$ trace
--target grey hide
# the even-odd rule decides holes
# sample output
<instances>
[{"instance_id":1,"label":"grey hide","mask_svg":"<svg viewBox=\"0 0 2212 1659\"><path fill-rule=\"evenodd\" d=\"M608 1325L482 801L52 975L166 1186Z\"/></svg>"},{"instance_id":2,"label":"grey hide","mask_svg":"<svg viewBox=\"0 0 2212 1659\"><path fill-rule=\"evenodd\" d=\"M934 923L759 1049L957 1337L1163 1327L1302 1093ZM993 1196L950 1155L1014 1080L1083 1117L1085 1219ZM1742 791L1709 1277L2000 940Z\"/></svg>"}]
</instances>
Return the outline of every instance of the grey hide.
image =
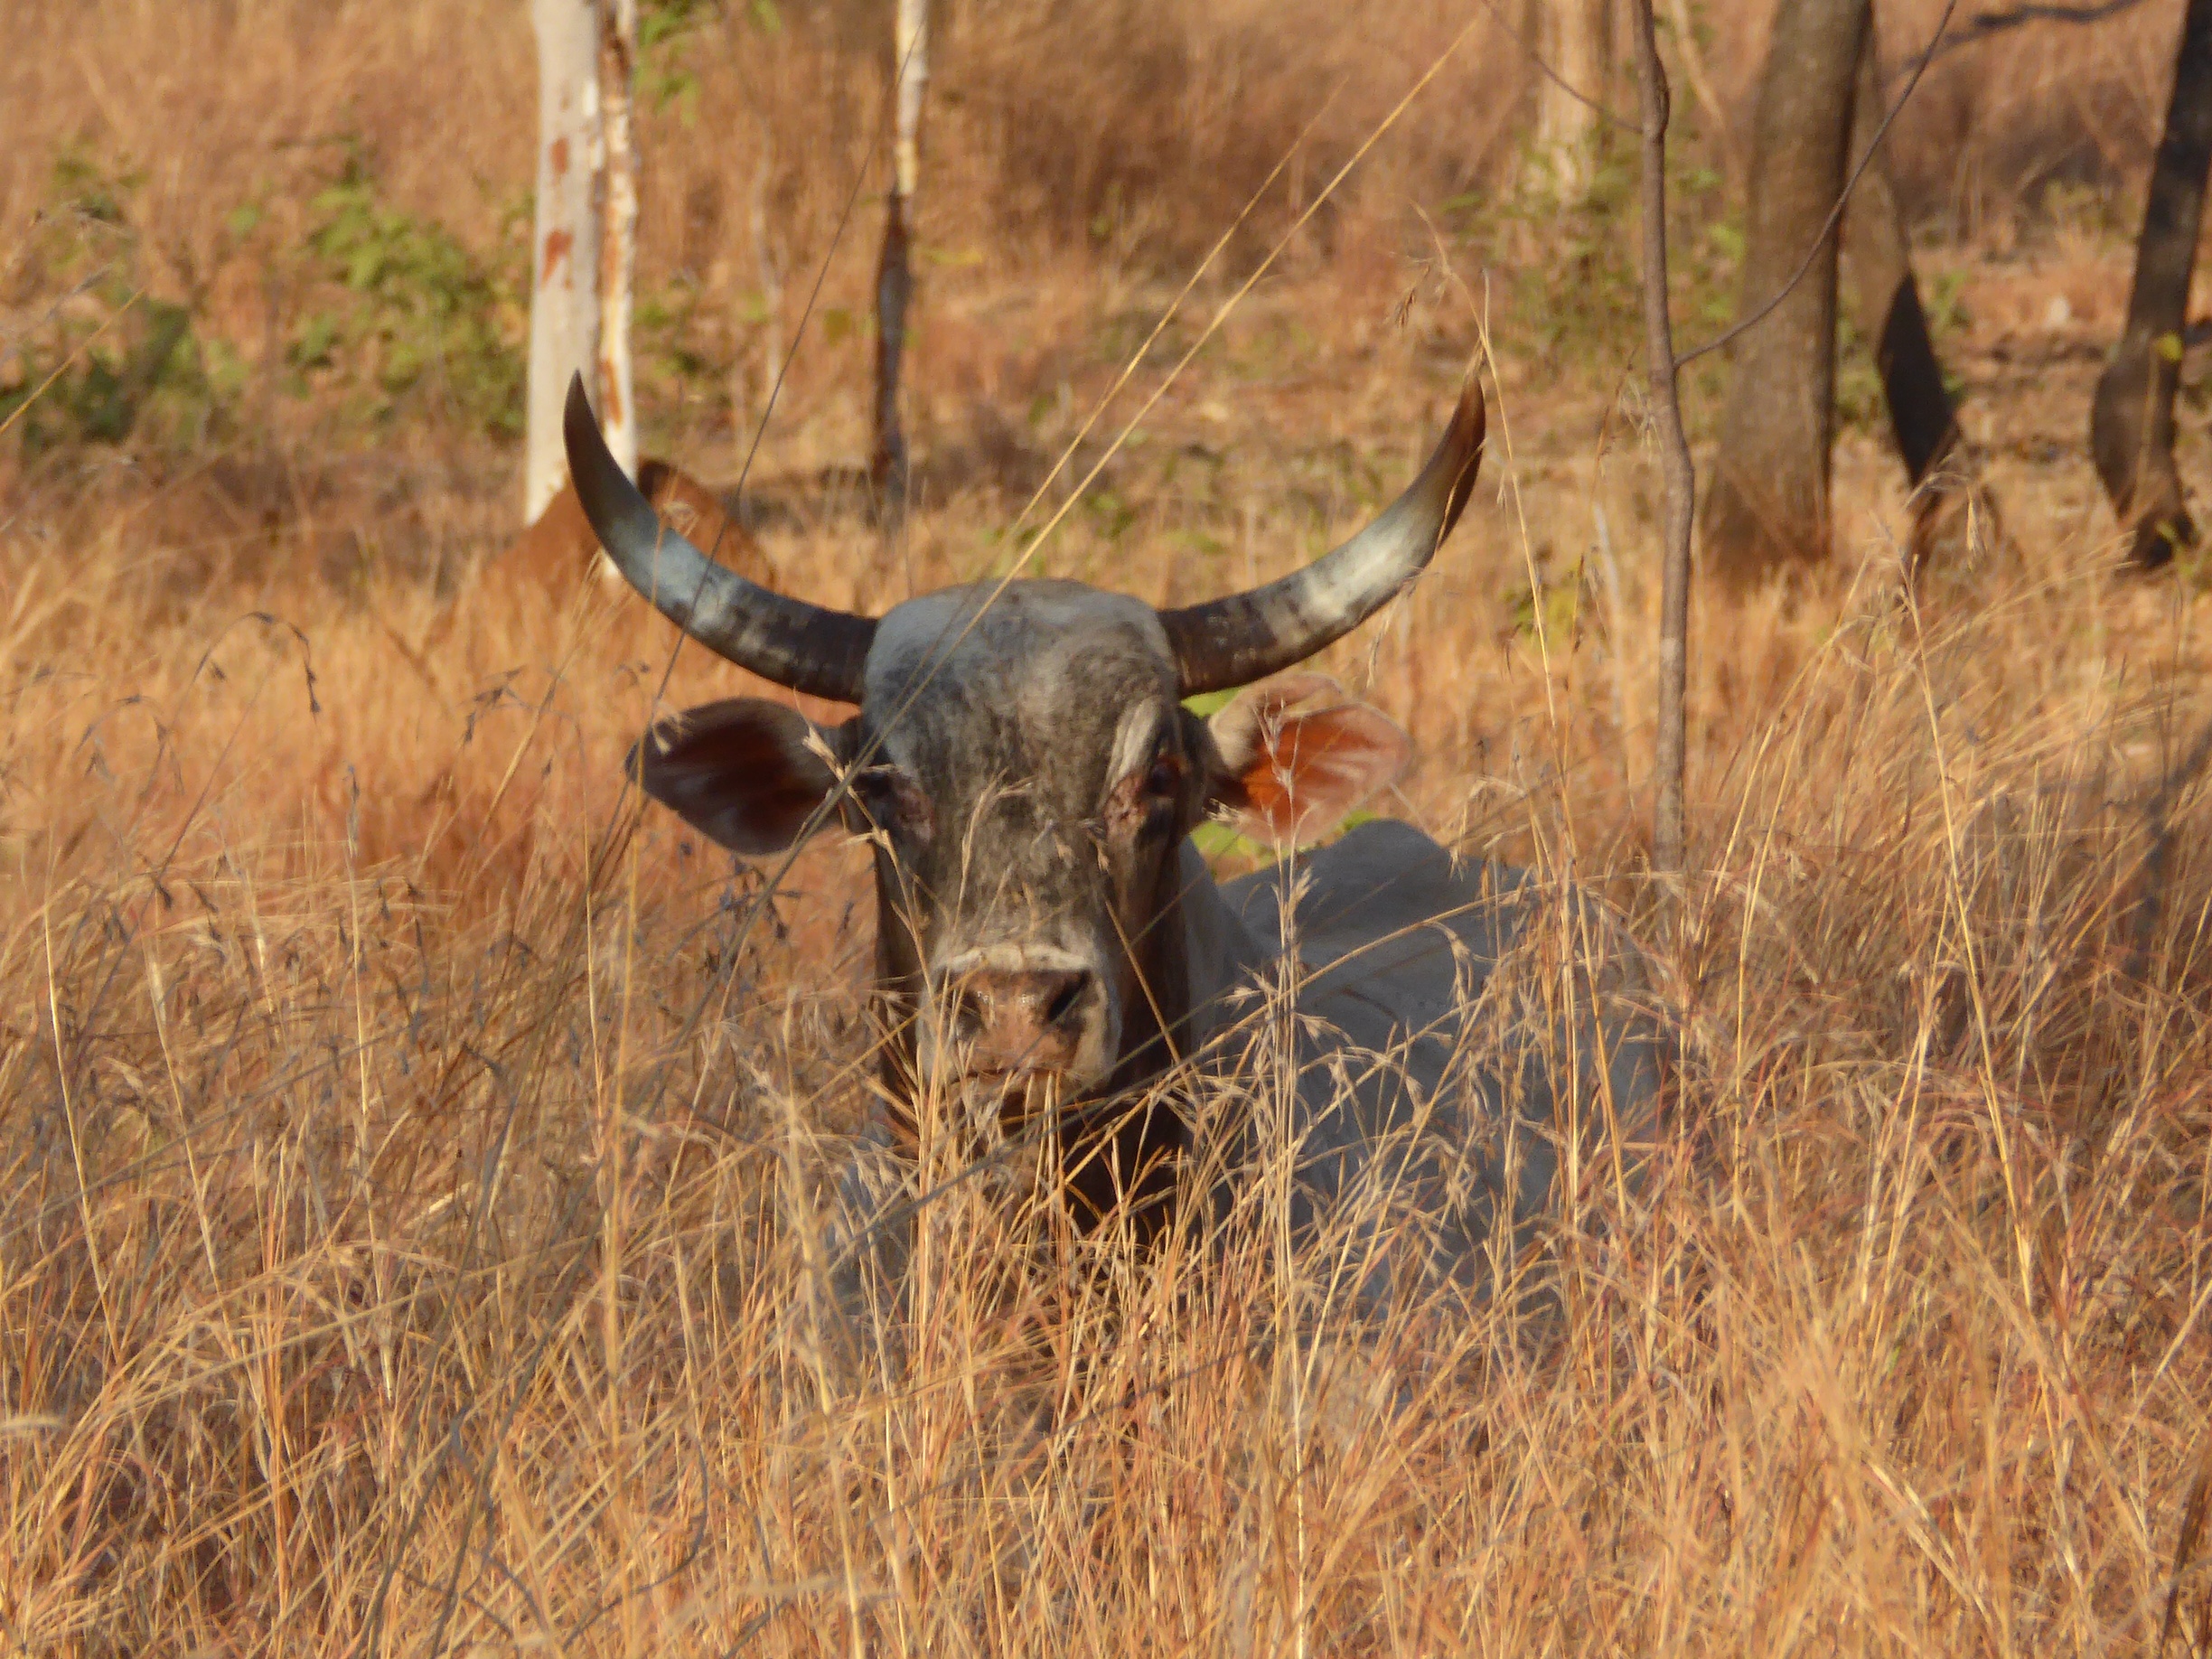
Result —
<instances>
[{"instance_id":1,"label":"grey hide","mask_svg":"<svg viewBox=\"0 0 2212 1659\"><path fill-rule=\"evenodd\" d=\"M1317 676L1270 679L1383 607L1426 570L1467 501L1483 446L1484 400L1471 372L1421 473L1373 523L1323 558L1252 591L1172 611L1066 579L1021 577L916 595L876 619L825 609L745 583L665 526L607 453L579 385L565 428L577 494L603 544L633 586L705 645L783 686L858 705L840 725L812 724L783 700L729 698L656 726L630 762L644 792L743 857L773 857L831 822L867 835L875 848L879 1072L887 1119L841 1180L828 1242L851 1300L868 1289L871 1264L896 1282L920 1125L892 1114L931 1104L973 1166L1001 1183L1044 1144L1061 1193L1092 1223L1118 1215L1142 1241L1182 1216L1216 1214L1294 1163L1290 1220L1315 1240L1358 1217L1342 1282L1373 1304L1398 1285L1456 1284L1482 1294L1549 1213L1602 1176L1629 1180L1657 1101L1656 1055L1635 952L1594 901L1491 865L1461 866L1410 825L1374 822L1268 872L1217 887L1188 836L1222 813L1288 835L1333 820L1388 783L1411 753L1403 731ZM1247 685L1208 717L1184 706L1194 691Z\"/></svg>"},{"instance_id":2,"label":"grey hide","mask_svg":"<svg viewBox=\"0 0 2212 1659\"><path fill-rule=\"evenodd\" d=\"M1215 1219L1286 1151L1297 1170L1290 1225L1310 1238L1335 1211L1388 1216L1392 1231L1336 1239L1359 1302L1374 1312L1393 1289L1449 1284L1486 1298L1509 1256L1526 1250L1562 1196L1561 1154L1574 1186L1618 1181L1635 1192L1658 1123L1659 1051L1643 954L1602 904L1571 887L1546 889L1523 871L1484 860L1457 860L1411 824L1373 820L1328 846L1217 886L1195 847L1181 848L1186 938L1203 1063L1240 1098L1232 1135L1193 1148L1189 1168L1206 1172ZM863 1138L839 1177L823 1243L837 1270L832 1297L848 1318L882 1309L902 1273L914 1198L912 1170L878 1138ZM1284 1056L1255 1008L1289 974L1296 979L1294 1052ZM1497 1198L1512 1192L1512 1226L1498 1228Z\"/></svg>"}]
</instances>

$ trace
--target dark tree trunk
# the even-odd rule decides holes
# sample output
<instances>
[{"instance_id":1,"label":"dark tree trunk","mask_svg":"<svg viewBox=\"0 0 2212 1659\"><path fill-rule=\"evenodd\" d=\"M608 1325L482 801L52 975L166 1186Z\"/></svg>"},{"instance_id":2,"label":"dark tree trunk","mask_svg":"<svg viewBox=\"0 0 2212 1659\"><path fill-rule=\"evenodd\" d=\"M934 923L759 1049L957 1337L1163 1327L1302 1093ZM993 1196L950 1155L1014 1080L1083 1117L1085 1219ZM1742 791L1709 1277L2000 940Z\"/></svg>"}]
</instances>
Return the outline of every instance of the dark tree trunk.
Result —
<instances>
[{"instance_id":1,"label":"dark tree trunk","mask_svg":"<svg viewBox=\"0 0 2212 1659\"><path fill-rule=\"evenodd\" d=\"M1842 256L1856 328L1873 348L1898 450L1914 491L1909 574L1916 576L1938 553L1962 553L1970 536L1985 541L1994 530L1990 503L1981 490L1978 467L1964 440L1932 340L1911 261L1909 242L1885 156L1878 152L1861 173L1846 210ZM1860 60L1851 153L1854 166L1872 145L1889 108L1879 73L1874 31L1867 29Z\"/></svg>"},{"instance_id":2,"label":"dark tree trunk","mask_svg":"<svg viewBox=\"0 0 2212 1659\"><path fill-rule=\"evenodd\" d=\"M880 508L888 518L896 519L904 503L907 481L907 450L898 415L899 379L908 307L912 294L904 198L895 192L889 199L876 283L876 417L871 475Z\"/></svg>"},{"instance_id":3,"label":"dark tree trunk","mask_svg":"<svg viewBox=\"0 0 2212 1659\"><path fill-rule=\"evenodd\" d=\"M2196 538L2173 463L2173 408L2180 365L2183 328L2212 151L2212 0L2189 0L2185 14L2164 136L2153 164L2125 331L2097 385L2091 421L2091 445L2097 469L2123 528L2132 534L2132 556L2144 567L2157 567Z\"/></svg>"},{"instance_id":4,"label":"dark tree trunk","mask_svg":"<svg viewBox=\"0 0 2212 1659\"><path fill-rule=\"evenodd\" d=\"M1710 567L1733 586L1750 586L1781 568L1824 559L1829 548L1829 455L1832 426L1837 276L1836 233L1828 225L1845 181L1857 69L1869 23L1870 0L1793 0L1777 13L1756 105L1740 317L1751 317L1782 293L1812 255L1802 279L1732 347L1733 379L1704 517L1704 543Z\"/></svg>"},{"instance_id":5,"label":"dark tree trunk","mask_svg":"<svg viewBox=\"0 0 2212 1659\"><path fill-rule=\"evenodd\" d=\"M1911 483L1917 486L1958 439L1955 414L1932 342L1910 258L1909 247L1885 159L1878 154L1864 170L1846 210L1842 255L1857 328L1874 349L1898 447ZM1870 30L1860 61L1851 151L1854 164L1865 155L1886 111Z\"/></svg>"},{"instance_id":6,"label":"dark tree trunk","mask_svg":"<svg viewBox=\"0 0 2212 1659\"><path fill-rule=\"evenodd\" d=\"M876 284L877 321L876 438L870 464L877 503L887 523L895 525L902 518L907 492L908 447L899 421L899 381L908 310L914 297L909 253L913 204L918 184L919 137L928 70L928 0L896 0L893 65L895 115L892 183Z\"/></svg>"}]
</instances>

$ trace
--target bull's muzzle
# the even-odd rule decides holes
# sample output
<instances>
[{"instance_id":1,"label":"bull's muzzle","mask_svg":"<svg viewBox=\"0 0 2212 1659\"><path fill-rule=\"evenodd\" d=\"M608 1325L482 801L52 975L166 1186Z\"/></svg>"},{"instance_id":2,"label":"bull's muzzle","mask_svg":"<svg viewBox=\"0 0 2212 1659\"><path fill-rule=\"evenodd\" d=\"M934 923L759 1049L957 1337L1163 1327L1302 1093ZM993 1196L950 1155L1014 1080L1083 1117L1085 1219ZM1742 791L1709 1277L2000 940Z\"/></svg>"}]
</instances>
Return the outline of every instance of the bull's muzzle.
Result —
<instances>
[{"instance_id":1,"label":"bull's muzzle","mask_svg":"<svg viewBox=\"0 0 2212 1659\"><path fill-rule=\"evenodd\" d=\"M1010 1084L1039 1074L1065 1074L1077 1065L1087 1031L1098 1013L1099 990L1095 976L1087 970L978 968L961 976L953 988L952 1036L962 1050L970 1077L1004 1077Z\"/></svg>"}]
</instances>

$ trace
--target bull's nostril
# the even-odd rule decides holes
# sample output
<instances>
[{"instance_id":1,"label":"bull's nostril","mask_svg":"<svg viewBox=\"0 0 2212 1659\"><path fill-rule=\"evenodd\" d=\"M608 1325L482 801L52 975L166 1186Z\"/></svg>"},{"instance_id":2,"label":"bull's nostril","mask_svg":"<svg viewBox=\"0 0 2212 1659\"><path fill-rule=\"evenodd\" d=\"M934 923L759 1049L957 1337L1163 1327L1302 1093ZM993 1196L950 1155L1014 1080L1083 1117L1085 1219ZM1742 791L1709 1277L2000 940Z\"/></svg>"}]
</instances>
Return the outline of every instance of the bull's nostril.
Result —
<instances>
[{"instance_id":1,"label":"bull's nostril","mask_svg":"<svg viewBox=\"0 0 2212 1659\"><path fill-rule=\"evenodd\" d=\"M1088 972L1073 971L1058 977L1063 980L1053 994L1044 1014L1047 1026L1062 1024L1073 1013L1091 982Z\"/></svg>"},{"instance_id":2,"label":"bull's nostril","mask_svg":"<svg viewBox=\"0 0 2212 1659\"><path fill-rule=\"evenodd\" d=\"M1006 1068L1058 1067L1076 1045L1096 976L1084 970L977 969L948 988L950 1036L955 1041L972 1047L971 1058L979 1066L990 1060Z\"/></svg>"},{"instance_id":3,"label":"bull's nostril","mask_svg":"<svg viewBox=\"0 0 2212 1659\"><path fill-rule=\"evenodd\" d=\"M982 1031L988 1017L987 998L976 986L964 986L958 991L954 1003L952 1022L954 1034L962 1040L972 1040Z\"/></svg>"}]
</instances>

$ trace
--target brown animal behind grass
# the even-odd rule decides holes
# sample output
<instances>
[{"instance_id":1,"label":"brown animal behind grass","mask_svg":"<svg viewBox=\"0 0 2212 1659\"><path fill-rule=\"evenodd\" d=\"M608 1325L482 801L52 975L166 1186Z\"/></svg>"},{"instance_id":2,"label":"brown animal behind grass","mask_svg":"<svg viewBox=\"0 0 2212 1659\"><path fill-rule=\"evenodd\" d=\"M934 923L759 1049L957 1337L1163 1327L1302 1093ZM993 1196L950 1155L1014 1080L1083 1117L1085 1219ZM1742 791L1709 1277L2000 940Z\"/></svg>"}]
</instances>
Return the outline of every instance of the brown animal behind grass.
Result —
<instances>
[{"instance_id":1,"label":"brown animal behind grass","mask_svg":"<svg viewBox=\"0 0 2212 1659\"><path fill-rule=\"evenodd\" d=\"M584 514L572 483L567 481L539 517L514 542L487 564L483 579L497 586L533 582L559 592L591 571L611 585L621 582ZM773 586L773 576L756 540L729 516L724 498L665 460L641 458L636 477L641 490L670 527L716 559L753 582Z\"/></svg>"}]
</instances>

